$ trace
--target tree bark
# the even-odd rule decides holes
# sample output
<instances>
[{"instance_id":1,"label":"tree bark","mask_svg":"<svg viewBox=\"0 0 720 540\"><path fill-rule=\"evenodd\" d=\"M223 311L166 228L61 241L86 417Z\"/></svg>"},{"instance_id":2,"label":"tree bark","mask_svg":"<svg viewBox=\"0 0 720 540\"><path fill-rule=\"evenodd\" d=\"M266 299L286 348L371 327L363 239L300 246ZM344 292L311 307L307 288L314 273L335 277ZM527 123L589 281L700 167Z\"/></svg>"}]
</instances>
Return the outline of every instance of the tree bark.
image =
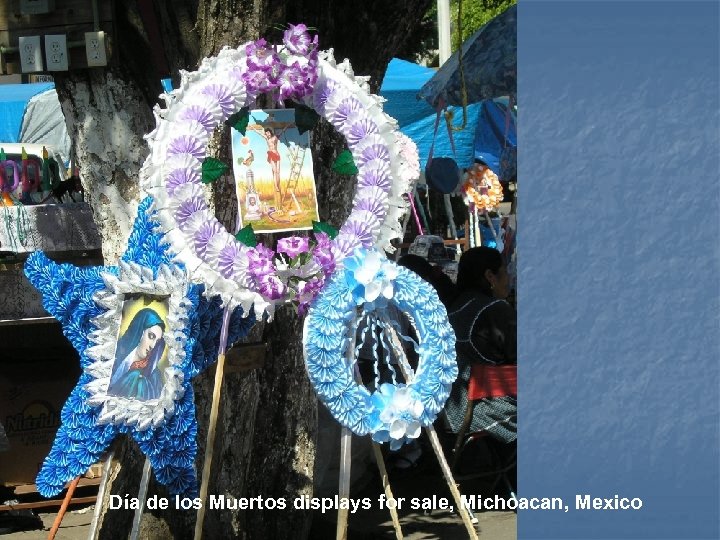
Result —
<instances>
[{"instance_id":1,"label":"tree bark","mask_svg":"<svg viewBox=\"0 0 720 540\"><path fill-rule=\"evenodd\" d=\"M257 324L248 341L266 340L269 351L263 368L243 374L229 374L225 376L209 493L237 497L286 498L287 510L206 511L204 531L206 538L306 538L311 524L311 512L292 509L293 498L312 494L315 441L317 429L317 399L305 373L301 341L302 323L291 308L280 308L271 324ZM141 194L138 184L138 172L148 152L142 136L155 128L152 109L161 90L148 35L138 8L139 0L116 3L115 61L107 69L70 72L55 79L88 199L92 207L101 236L106 264L114 264L123 252ZM202 57L262 36L277 42L281 38L280 25L303 22L319 32L321 49L334 47L337 61L349 56L356 74L372 75L371 85L376 91L388 62L420 22L431 0L373 1L365 2L306 0L291 2L284 0L154 0L154 10L166 60L177 83L177 69L194 70ZM311 134L320 218L339 227L349 214L355 182L333 172L329 167L346 142L327 122L320 121ZM141 526L141 538L192 538L195 512L174 510L146 511ZM136 497L144 457L130 439L117 443L119 464L112 473L111 493ZM214 373L212 368L194 380L198 420L198 477L202 468ZM216 181L213 196L217 217L231 230L237 213L232 177ZM104 512L99 538L127 538L133 511L114 510ZM215 145L221 157L228 155L228 133L219 129ZM152 479L148 494L169 497L165 489Z\"/></svg>"}]
</instances>

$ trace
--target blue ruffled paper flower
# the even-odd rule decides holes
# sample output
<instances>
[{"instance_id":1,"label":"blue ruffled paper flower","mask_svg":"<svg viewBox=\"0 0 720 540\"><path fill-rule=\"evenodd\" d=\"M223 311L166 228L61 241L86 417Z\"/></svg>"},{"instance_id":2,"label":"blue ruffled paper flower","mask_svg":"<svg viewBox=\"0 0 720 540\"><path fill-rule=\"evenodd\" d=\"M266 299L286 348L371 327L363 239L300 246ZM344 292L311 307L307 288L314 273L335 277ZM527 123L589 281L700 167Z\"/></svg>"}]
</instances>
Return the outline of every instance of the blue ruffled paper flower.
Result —
<instances>
[{"instance_id":1,"label":"blue ruffled paper flower","mask_svg":"<svg viewBox=\"0 0 720 540\"><path fill-rule=\"evenodd\" d=\"M357 435L372 434L374 441L389 442L392 450L419 436L422 426L430 426L444 405L458 372L455 357L455 338L444 307L432 287L412 272L391 262L378 252L359 249L344 261L344 267L336 271L309 311L304 330L304 354L309 378L319 397L338 421ZM361 320L368 312L382 313L388 302L393 303L412 320L418 339L419 363L414 377L408 385L383 384L372 394L363 386L355 382L354 365L346 359L348 347L355 347L357 326L349 327L348 321ZM361 313L355 317L359 305Z\"/></svg>"},{"instance_id":2,"label":"blue ruffled paper flower","mask_svg":"<svg viewBox=\"0 0 720 540\"><path fill-rule=\"evenodd\" d=\"M202 295L203 286L189 285L181 305L187 316L182 322L183 351L178 351L177 380L178 390L171 415L160 412L148 426L114 423L110 417L101 420L102 404L93 404L98 397L90 393L98 387L96 359L92 355L92 349L97 346L97 318L108 314L108 307L100 303L107 288L106 279L120 276L119 267L79 267L51 262L43 253L37 252L28 257L24 271L30 281L43 295L43 307L61 323L65 335L79 354L82 373L61 412L61 423L52 448L37 478L38 491L45 497L55 496L64 489L66 483L81 474L100 459L102 454L119 434L125 433L133 437L150 461L158 481L166 485L171 493L193 497L197 492L197 482L194 468L197 428L192 378L216 361L222 317L222 309L218 299L209 300ZM158 279L160 273L180 268L173 263L160 234L153 232L159 227L151 210L152 199L148 198L141 203L122 264L142 271L148 280ZM254 322L252 312L246 318L239 307L231 315L227 342L231 343L247 334Z\"/></svg>"}]
</instances>

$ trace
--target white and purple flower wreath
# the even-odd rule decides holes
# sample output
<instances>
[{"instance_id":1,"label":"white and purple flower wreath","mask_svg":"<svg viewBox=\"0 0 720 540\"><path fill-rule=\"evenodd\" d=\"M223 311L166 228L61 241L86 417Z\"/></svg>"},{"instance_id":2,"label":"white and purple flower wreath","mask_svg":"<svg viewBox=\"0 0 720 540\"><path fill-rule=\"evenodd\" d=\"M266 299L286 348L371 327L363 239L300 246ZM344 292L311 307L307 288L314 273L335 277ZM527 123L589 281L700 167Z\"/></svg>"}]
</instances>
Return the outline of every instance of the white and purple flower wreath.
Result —
<instances>
[{"instance_id":1,"label":"white and purple flower wreath","mask_svg":"<svg viewBox=\"0 0 720 540\"><path fill-rule=\"evenodd\" d=\"M337 420L357 435L371 434L377 442L389 442L391 449L397 449L404 443L419 436L421 427L431 425L448 398L451 386L457 376L454 333L447 321L447 314L434 289L412 272L388 260L379 251L358 249L333 276L310 308L304 327L304 354L309 377L320 398ZM386 317L388 303L393 304L408 316L418 338L416 351L419 357L418 366L408 384L380 384L373 393L357 381L355 370L357 320L372 312L378 316L386 332L395 324ZM411 369L405 364L404 369L409 376ZM351 346L355 354L347 355ZM401 363L405 356L399 353Z\"/></svg>"},{"instance_id":2,"label":"white and purple flower wreath","mask_svg":"<svg viewBox=\"0 0 720 540\"><path fill-rule=\"evenodd\" d=\"M318 51L317 36L311 38L303 24L287 29L281 46L270 45L263 40L248 43L236 49L224 48L217 57L205 59L196 72L183 72L180 88L164 96L168 108L155 110L157 128L147 136L151 151L140 174L144 189L155 198L160 221L172 248L190 273L192 280L206 284L207 294L218 295L231 306L241 305L246 313L254 303L256 315L272 314L275 304L291 301L303 306L319 291L338 263L358 247L391 249L390 240L400 237L402 229L399 221L407 210L407 203L403 197L419 173L417 152L412 142L398 132L396 122L382 110L382 98L368 93L367 78L355 77L348 61L337 65L331 52ZM357 168L357 187L350 215L334 239L318 237L312 259L317 268L284 267L289 263L266 246L249 247L239 242L217 220L208 204L202 184L202 162L206 157L208 138L216 127L243 108L253 106L261 93L270 93L280 102L289 98L315 110L345 136ZM306 284L299 288L292 282L299 280Z\"/></svg>"}]
</instances>

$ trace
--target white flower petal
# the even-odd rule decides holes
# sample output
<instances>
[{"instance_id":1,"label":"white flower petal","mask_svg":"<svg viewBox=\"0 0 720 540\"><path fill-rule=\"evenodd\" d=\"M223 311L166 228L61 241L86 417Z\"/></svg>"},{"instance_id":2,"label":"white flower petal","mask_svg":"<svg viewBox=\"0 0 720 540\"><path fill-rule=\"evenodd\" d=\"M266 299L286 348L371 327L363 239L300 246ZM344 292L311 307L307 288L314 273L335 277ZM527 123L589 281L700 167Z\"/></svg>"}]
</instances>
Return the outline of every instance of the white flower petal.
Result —
<instances>
[{"instance_id":1,"label":"white flower petal","mask_svg":"<svg viewBox=\"0 0 720 540\"><path fill-rule=\"evenodd\" d=\"M366 285L370 283L375 278L376 272L365 265L354 272L355 279L361 284Z\"/></svg>"},{"instance_id":2,"label":"white flower petal","mask_svg":"<svg viewBox=\"0 0 720 540\"><path fill-rule=\"evenodd\" d=\"M385 298L390 299L393 297L394 292L394 288L392 282L383 282L382 287L382 294Z\"/></svg>"},{"instance_id":3,"label":"white flower petal","mask_svg":"<svg viewBox=\"0 0 720 540\"><path fill-rule=\"evenodd\" d=\"M381 290L381 284L375 281L365 284L365 302L372 302L377 299L380 294Z\"/></svg>"},{"instance_id":4,"label":"white flower petal","mask_svg":"<svg viewBox=\"0 0 720 540\"><path fill-rule=\"evenodd\" d=\"M407 437L413 439L419 437L421 430L421 424L417 421L412 421L407 423L406 434Z\"/></svg>"},{"instance_id":5,"label":"white flower petal","mask_svg":"<svg viewBox=\"0 0 720 540\"><path fill-rule=\"evenodd\" d=\"M407 429L407 424L404 420L398 419L394 421L390 426L389 433L391 438L395 439L399 439L405 436Z\"/></svg>"}]
</instances>

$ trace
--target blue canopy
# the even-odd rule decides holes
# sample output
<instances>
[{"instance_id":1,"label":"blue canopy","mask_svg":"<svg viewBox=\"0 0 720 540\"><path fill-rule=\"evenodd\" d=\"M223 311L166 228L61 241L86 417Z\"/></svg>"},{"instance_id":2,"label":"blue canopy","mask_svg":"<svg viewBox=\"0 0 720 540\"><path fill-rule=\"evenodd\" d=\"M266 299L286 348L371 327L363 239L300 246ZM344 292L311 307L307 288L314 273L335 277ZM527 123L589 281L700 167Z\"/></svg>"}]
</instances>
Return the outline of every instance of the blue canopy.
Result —
<instances>
[{"instance_id":1,"label":"blue canopy","mask_svg":"<svg viewBox=\"0 0 720 540\"><path fill-rule=\"evenodd\" d=\"M508 111L509 103L502 99L485 100L480 103L480 111L475 133L474 144L474 159L483 162L499 176L501 180L509 180L516 176L516 157L517 139L515 114L513 110Z\"/></svg>"},{"instance_id":2,"label":"blue canopy","mask_svg":"<svg viewBox=\"0 0 720 540\"><path fill-rule=\"evenodd\" d=\"M384 105L384 111L397 120L401 128L435 113L434 111L426 102L417 100L417 93L419 88L434 75L435 70L404 60L393 58L388 65L380 90L380 95L388 100Z\"/></svg>"},{"instance_id":3,"label":"blue canopy","mask_svg":"<svg viewBox=\"0 0 720 540\"><path fill-rule=\"evenodd\" d=\"M0 142L19 142L19 136L25 110L29 101L36 95L54 88L54 83L34 83L30 84L4 84L0 85Z\"/></svg>"},{"instance_id":4,"label":"blue canopy","mask_svg":"<svg viewBox=\"0 0 720 540\"><path fill-rule=\"evenodd\" d=\"M460 167L467 167L477 160L483 161L503 179L508 178L508 168L501 166L501 162L512 161L512 151L516 146L515 120L514 113L506 117L507 103L501 100L489 101L469 105L466 109L467 125L463 130L451 132L455 152L444 119L441 115L433 152L433 157L453 157ZM387 99L383 110L398 121L400 131L412 139L418 147L421 169L427 164L433 139L436 112L423 100L418 100L418 91L434 74L436 70L398 59L392 59L387 68L379 94ZM454 115L453 125L459 127L462 123L462 107L447 107ZM507 141L503 140L507 131Z\"/></svg>"}]
</instances>

